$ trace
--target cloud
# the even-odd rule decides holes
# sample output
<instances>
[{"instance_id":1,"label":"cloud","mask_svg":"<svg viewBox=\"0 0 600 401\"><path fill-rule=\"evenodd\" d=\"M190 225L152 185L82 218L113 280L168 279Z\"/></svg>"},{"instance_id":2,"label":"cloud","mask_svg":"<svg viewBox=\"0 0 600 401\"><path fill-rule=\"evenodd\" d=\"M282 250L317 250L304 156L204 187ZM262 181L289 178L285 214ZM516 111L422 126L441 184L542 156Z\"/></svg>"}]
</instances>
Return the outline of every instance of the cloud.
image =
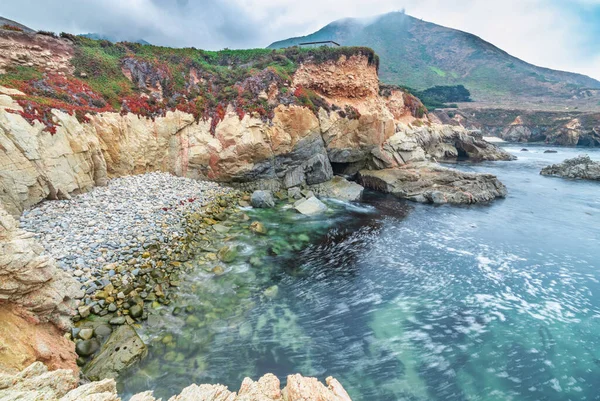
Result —
<instances>
[{"instance_id":1,"label":"cloud","mask_svg":"<svg viewBox=\"0 0 600 401\"><path fill-rule=\"evenodd\" d=\"M154 44L181 47L191 46L207 49L263 47L276 40L311 33L334 20L347 17L365 17L405 8L408 14L432 22L473 33L518 57L537 65L558 69L584 73L600 79L600 6L600 0L464 0L458 1L436 0L318 0L287 1L274 0L21 0L7 2L0 9L1 14L37 29L80 33L95 32L116 36L125 40L145 39Z\"/></svg>"}]
</instances>

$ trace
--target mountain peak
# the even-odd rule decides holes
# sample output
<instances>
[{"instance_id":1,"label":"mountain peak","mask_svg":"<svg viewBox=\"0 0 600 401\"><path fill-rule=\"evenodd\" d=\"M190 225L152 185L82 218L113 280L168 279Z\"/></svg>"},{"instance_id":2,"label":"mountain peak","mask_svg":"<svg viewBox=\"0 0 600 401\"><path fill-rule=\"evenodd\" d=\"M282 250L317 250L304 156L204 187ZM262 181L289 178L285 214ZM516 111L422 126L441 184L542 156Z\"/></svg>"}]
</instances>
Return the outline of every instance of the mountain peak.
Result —
<instances>
[{"instance_id":1,"label":"mountain peak","mask_svg":"<svg viewBox=\"0 0 600 401\"><path fill-rule=\"evenodd\" d=\"M538 67L512 56L503 50L473 34L445 27L419 19L399 11L366 18L347 18L334 21L310 35L275 42L268 48L279 48L293 46L305 41L333 40L345 46L365 46L373 48L381 58L380 79L386 83L406 86L418 90L422 90L439 85L463 85L470 90L475 100L486 101L500 101L518 98L540 101L553 101L581 96L588 89L600 89L600 82L584 75Z\"/></svg>"}]
</instances>

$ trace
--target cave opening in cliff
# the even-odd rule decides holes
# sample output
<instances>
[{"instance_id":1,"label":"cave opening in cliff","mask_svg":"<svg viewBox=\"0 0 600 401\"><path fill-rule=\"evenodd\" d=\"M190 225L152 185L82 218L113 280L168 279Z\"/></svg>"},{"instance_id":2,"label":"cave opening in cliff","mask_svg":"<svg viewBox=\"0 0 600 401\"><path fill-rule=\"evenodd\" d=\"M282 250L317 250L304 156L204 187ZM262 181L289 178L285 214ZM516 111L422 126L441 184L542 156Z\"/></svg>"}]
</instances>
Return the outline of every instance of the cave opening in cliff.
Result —
<instances>
[{"instance_id":1,"label":"cave opening in cliff","mask_svg":"<svg viewBox=\"0 0 600 401\"><path fill-rule=\"evenodd\" d=\"M355 180L358 173L364 167L364 163L360 162L349 162L337 163L331 162L331 164L334 175L339 175L344 177L350 180Z\"/></svg>"},{"instance_id":2,"label":"cave opening in cliff","mask_svg":"<svg viewBox=\"0 0 600 401\"><path fill-rule=\"evenodd\" d=\"M458 146L456 146L457 152L457 161L465 161L469 159L469 155L468 154L462 147Z\"/></svg>"}]
</instances>

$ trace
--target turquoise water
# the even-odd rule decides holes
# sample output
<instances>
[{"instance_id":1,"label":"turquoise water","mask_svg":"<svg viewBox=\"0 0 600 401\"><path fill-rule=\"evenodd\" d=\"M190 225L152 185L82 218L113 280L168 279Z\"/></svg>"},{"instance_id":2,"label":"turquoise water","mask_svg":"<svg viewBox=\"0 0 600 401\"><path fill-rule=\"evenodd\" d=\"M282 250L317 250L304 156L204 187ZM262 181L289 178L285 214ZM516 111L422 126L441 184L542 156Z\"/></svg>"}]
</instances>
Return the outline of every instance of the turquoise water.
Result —
<instances>
[{"instance_id":1,"label":"turquoise water","mask_svg":"<svg viewBox=\"0 0 600 401\"><path fill-rule=\"evenodd\" d=\"M282 379L295 372L323 379L330 374L340 380L355 401L424 400L600 400L600 184L539 176L541 167L575 156L581 150L559 148L557 154L544 154L545 147L529 146L529 153L512 146L506 148L520 158L516 161L457 166L463 170L493 172L509 187L509 197L489 205L464 207L418 205L371 193L362 204L329 203L333 210L328 216L313 221L288 212L247 211L251 218L263 221L270 233L265 237L242 235L234 238L242 253L222 276L214 277L200 267L186 279L179 298L140 330L150 346L149 358L119 379L119 390L126 395L149 389L166 398L192 383L223 383L235 391L245 376L256 378L270 371ZM593 159L600 160L600 151L585 150Z\"/></svg>"}]
</instances>

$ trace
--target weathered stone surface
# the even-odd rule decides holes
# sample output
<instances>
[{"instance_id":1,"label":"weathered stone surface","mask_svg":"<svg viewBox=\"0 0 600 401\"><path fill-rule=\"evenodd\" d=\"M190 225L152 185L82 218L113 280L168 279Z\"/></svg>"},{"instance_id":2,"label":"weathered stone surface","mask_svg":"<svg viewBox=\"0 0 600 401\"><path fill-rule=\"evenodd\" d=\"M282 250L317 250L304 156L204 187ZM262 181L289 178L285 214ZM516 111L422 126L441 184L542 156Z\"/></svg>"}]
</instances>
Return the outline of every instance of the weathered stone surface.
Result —
<instances>
[{"instance_id":1,"label":"weathered stone surface","mask_svg":"<svg viewBox=\"0 0 600 401\"><path fill-rule=\"evenodd\" d=\"M93 380L99 380L117 377L120 372L134 364L147 355L147 347L139 337L134 329L128 325L122 325L115 330L92 361L86 366L85 371L86 376Z\"/></svg>"},{"instance_id":2,"label":"weathered stone surface","mask_svg":"<svg viewBox=\"0 0 600 401\"><path fill-rule=\"evenodd\" d=\"M327 197L347 201L359 201L362 197L364 187L354 182L349 181L339 176L337 176L330 180L322 184L311 186L311 190L320 197Z\"/></svg>"},{"instance_id":3,"label":"weathered stone surface","mask_svg":"<svg viewBox=\"0 0 600 401\"><path fill-rule=\"evenodd\" d=\"M73 48L69 41L44 35L39 35L35 33L21 32L8 32L4 31L0 33L0 48L3 50L0 53L0 74L4 74L7 67L15 65L23 65L34 66L48 72L72 72L73 68L69 62L73 53Z\"/></svg>"},{"instance_id":4,"label":"weathered stone surface","mask_svg":"<svg viewBox=\"0 0 600 401\"><path fill-rule=\"evenodd\" d=\"M469 204L486 202L499 198L505 197L507 193L506 187L494 176L489 174L481 174L467 173L452 169L445 168L429 163L414 163L401 167L376 171L364 170L360 172L359 181L364 187L395 195L400 198L423 203L430 203L441 204L445 203L458 204Z\"/></svg>"},{"instance_id":5,"label":"weathered stone surface","mask_svg":"<svg viewBox=\"0 0 600 401\"><path fill-rule=\"evenodd\" d=\"M59 401L121 401L117 394L116 384L114 380L110 379L105 379L105 380L93 382L83 385L71 391L62 397Z\"/></svg>"},{"instance_id":6,"label":"weathered stone surface","mask_svg":"<svg viewBox=\"0 0 600 401\"><path fill-rule=\"evenodd\" d=\"M226 386L220 385L207 385L209 384L197 385L193 384L182 391L182 393L169 399L169 401L196 401L200 400L207 401L236 401L236 392L230 392Z\"/></svg>"},{"instance_id":7,"label":"weathered stone surface","mask_svg":"<svg viewBox=\"0 0 600 401\"><path fill-rule=\"evenodd\" d=\"M322 401L352 401L338 381L329 377L327 380L328 387L326 387L315 378L306 378L298 374L287 376L287 385L283 391L283 399L286 401L317 400Z\"/></svg>"},{"instance_id":8,"label":"weathered stone surface","mask_svg":"<svg viewBox=\"0 0 600 401\"><path fill-rule=\"evenodd\" d=\"M326 205L314 196L312 196L307 199L302 199L298 201L294 204L294 208L300 213L307 216L312 216L320 214L326 212L328 208Z\"/></svg>"},{"instance_id":9,"label":"weathered stone surface","mask_svg":"<svg viewBox=\"0 0 600 401\"><path fill-rule=\"evenodd\" d=\"M49 372L47 367L39 361L31 365L16 375L0 373L0 400L4 401L23 400L58 400L77 386L78 378L74 376L72 371L62 369Z\"/></svg>"},{"instance_id":10,"label":"weathered stone surface","mask_svg":"<svg viewBox=\"0 0 600 401\"><path fill-rule=\"evenodd\" d=\"M588 155L582 155L575 158L565 160L564 162L545 167L541 170L540 175L557 176L565 178L592 180L600 180L600 162L592 161Z\"/></svg>"},{"instance_id":11,"label":"weathered stone surface","mask_svg":"<svg viewBox=\"0 0 600 401\"><path fill-rule=\"evenodd\" d=\"M18 228L17 222L0 206L0 300L8 300L22 306L44 320L50 320L62 327L69 327L68 322L71 312L74 308L73 298L81 293L76 282L65 273L56 268L54 260L42 255L43 249L35 240L34 236Z\"/></svg>"},{"instance_id":12,"label":"weathered stone surface","mask_svg":"<svg viewBox=\"0 0 600 401\"><path fill-rule=\"evenodd\" d=\"M74 344L63 336L61 331L53 324L40 322L28 312L17 305L0 305L0 371L20 371L36 361L43 362L52 369L69 369L78 373L76 362L77 356L74 351Z\"/></svg>"},{"instance_id":13,"label":"weathered stone surface","mask_svg":"<svg viewBox=\"0 0 600 401\"><path fill-rule=\"evenodd\" d=\"M261 190L257 190L252 193L251 199L251 203L253 207L258 208L271 208L275 206L275 202L271 191Z\"/></svg>"},{"instance_id":14,"label":"weathered stone surface","mask_svg":"<svg viewBox=\"0 0 600 401\"><path fill-rule=\"evenodd\" d=\"M245 378L242 383L235 401L277 401L282 400L282 392L280 388L280 381L274 374L266 374L257 381L254 381L249 378Z\"/></svg>"},{"instance_id":15,"label":"weathered stone surface","mask_svg":"<svg viewBox=\"0 0 600 401\"><path fill-rule=\"evenodd\" d=\"M281 391L279 379L272 374L266 374L255 382L249 378L244 378L238 393L232 392L225 386L217 384L212 385L206 384L198 385L194 384L186 388L178 395L170 398L169 401L333 401L352 401L340 383L330 376L326 380L327 387L314 378L306 378L300 375L290 375L287 379L288 385ZM46 366L41 363L36 362L17 374L0 374L0 401L121 401L117 394L116 384L113 379L107 379L90 383L77 387L78 379L68 370L57 370L49 372ZM158 401L153 395L151 390L131 396L130 401Z\"/></svg>"}]
</instances>

